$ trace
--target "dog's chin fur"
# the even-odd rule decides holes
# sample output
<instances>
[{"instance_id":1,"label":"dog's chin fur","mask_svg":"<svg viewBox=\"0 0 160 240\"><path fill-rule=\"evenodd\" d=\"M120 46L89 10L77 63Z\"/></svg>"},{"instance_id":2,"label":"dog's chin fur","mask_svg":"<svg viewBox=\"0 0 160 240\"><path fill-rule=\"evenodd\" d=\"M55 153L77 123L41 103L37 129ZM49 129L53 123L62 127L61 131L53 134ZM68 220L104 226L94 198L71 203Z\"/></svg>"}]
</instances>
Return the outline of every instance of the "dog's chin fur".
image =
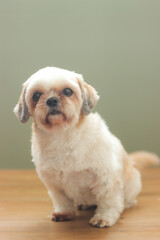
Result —
<instances>
[{"instance_id":1,"label":"dog's chin fur","mask_svg":"<svg viewBox=\"0 0 160 240\"><path fill-rule=\"evenodd\" d=\"M74 119L67 119L67 117L62 112L58 114L52 115L49 113L45 116L40 117L42 118L37 119L37 117L33 118L33 121L34 123L38 128L48 132L54 131L56 129L64 129L70 126L74 121Z\"/></svg>"},{"instance_id":2,"label":"dog's chin fur","mask_svg":"<svg viewBox=\"0 0 160 240\"><path fill-rule=\"evenodd\" d=\"M133 166L146 165L158 162L158 157L152 154L142 152L136 154L128 155L124 149L120 141L112 134L103 120L98 113L90 113L98 101L98 96L94 88L87 84L83 79L81 75L65 70L54 68L46 68L39 71L32 76L25 83L18 103L15 108L14 112L21 122L27 122L31 115L33 120L32 135L32 154L36 169L40 178L46 187L53 202L54 211L52 217L52 221L64 221L73 219L75 216L75 206L82 205L86 209L93 205L97 206L95 214L90 221L91 225L97 227L104 227L111 226L116 223L122 211L126 208L133 206L136 202L136 198L141 189L140 172ZM58 108L50 110L46 105L47 99L53 96L57 97L59 100ZM62 94L64 88L72 88L74 94L68 98ZM43 93L38 102L34 102L32 97L35 90ZM140 159L139 165L137 163L136 159ZM146 164L144 159L148 159Z\"/></svg>"},{"instance_id":3,"label":"dog's chin fur","mask_svg":"<svg viewBox=\"0 0 160 240\"><path fill-rule=\"evenodd\" d=\"M74 127L74 126L79 124L81 121L82 115L85 115L82 113L78 113L77 115L76 111L73 115L71 113L69 114L66 113L61 110L55 110L55 113L53 114L50 112L46 112L46 114L44 114L44 112L40 113L36 112L36 115L33 115L33 121L36 126L41 129L48 132L54 131L60 129L65 129Z\"/></svg>"}]
</instances>

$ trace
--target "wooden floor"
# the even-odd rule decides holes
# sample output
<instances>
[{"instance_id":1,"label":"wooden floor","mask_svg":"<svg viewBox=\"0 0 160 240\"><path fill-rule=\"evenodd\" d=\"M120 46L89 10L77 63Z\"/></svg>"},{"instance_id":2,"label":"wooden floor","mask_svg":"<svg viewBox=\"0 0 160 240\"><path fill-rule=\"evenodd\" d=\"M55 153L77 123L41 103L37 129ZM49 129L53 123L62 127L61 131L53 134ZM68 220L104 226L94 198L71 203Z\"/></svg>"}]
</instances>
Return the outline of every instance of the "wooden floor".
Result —
<instances>
[{"instance_id":1,"label":"wooden floor","mask_svg":"<svg viewBox=\"0 0 160 240\"><path fill-rule=\"evenodd\" d=\"M93 210L87 211L78 211L76 220L68 222L52 222L50 219L50 215L52 210L52 206L46 190L38 178L34 170L1 170L0 173L0 240L61 240L78 240L82 239L101 240L105 239L108 240L140 240L138 239L145 240L160 240L160 169L147 169L142 172L143 186L143 190L138 199L138 204L132 208L124 211L117 224L110 228L103 229L99 229L89 226L88 221L94 212Z\"/></svg>"}]
</instances>

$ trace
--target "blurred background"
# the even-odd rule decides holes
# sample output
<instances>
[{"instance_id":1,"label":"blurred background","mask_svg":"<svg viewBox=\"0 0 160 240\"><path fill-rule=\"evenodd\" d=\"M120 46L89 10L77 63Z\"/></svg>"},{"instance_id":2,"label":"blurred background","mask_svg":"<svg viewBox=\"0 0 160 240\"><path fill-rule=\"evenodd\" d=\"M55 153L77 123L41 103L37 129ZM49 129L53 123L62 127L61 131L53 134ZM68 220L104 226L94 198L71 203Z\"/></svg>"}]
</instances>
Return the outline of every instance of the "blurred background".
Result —
<instances>
[{"instance_id":1,"label":"blurred background","mask_svg":"<svg viewBox=\"0 0 160 240\"><path fill-rule=\"evenodd\" d=\"M1 65L0 75L0 168L33 168L30 152L31 124L31 120L26 124L20 124L12 112L14 107L18 100L21 90L22 83L32 74L39 69L48 66L54 66L74 71L83 74L85 80L96 88L101 97L96 109L103 117L109 126L111 131L120 138L127 151L143 150L152 151L160 155L160 34L160 0L80 0L0 0L0 67Z\"/></svg>"}]
</instances>

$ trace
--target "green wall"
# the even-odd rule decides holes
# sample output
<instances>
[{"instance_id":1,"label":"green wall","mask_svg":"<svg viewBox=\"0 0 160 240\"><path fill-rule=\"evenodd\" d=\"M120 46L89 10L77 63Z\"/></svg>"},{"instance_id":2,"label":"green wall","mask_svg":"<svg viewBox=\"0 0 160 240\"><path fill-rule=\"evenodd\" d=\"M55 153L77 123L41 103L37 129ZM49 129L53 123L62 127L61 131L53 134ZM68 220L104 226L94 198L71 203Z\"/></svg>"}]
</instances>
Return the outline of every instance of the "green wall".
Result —
<instances>
[{"instance_id":1,"label":"green wall","mask_svg":"<svg viewBox=\"0 0 160 240\"><path fill-rule=\"evenodd\" d=\"M18 99L21 89L21 85L29 76L40 68L47 66L55 66L72 70L83 74L84 78L97 89L101 97L96 109L103 117L107 122L112 132L120 138L128 152L140 149L144 149L155 152L160 155L160 34L160 0L154 0L53 0L0 0L0 47L1 51L0 56L0 110L0 168L31 168L35 166L31 163L30 148L31 121L27 124L23 125L18 122L12 111Z\"/></svg>"}]
</instances>

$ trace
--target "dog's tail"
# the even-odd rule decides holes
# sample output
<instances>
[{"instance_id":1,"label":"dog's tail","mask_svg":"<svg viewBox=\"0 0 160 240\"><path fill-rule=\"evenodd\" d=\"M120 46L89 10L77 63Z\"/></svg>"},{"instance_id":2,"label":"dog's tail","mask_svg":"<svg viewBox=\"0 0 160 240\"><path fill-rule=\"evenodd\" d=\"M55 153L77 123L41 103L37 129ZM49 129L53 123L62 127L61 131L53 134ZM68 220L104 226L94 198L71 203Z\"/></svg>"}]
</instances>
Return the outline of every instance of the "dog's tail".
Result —
<instances>
[{"instance_id":1,"label":"dog's tail","mask_svg":"<svg viewBox=\"0 0 160 240\"><path fill-rule=\"evenodd\" d=\"M141 169L146 167L154 165L155 166L156 166L160 165L160 160L158 156L156 154L148 152L142 151L137 151L139 152L130 153L129 156L133 164L137 169Z\"/></svg>"}]
</instances>

